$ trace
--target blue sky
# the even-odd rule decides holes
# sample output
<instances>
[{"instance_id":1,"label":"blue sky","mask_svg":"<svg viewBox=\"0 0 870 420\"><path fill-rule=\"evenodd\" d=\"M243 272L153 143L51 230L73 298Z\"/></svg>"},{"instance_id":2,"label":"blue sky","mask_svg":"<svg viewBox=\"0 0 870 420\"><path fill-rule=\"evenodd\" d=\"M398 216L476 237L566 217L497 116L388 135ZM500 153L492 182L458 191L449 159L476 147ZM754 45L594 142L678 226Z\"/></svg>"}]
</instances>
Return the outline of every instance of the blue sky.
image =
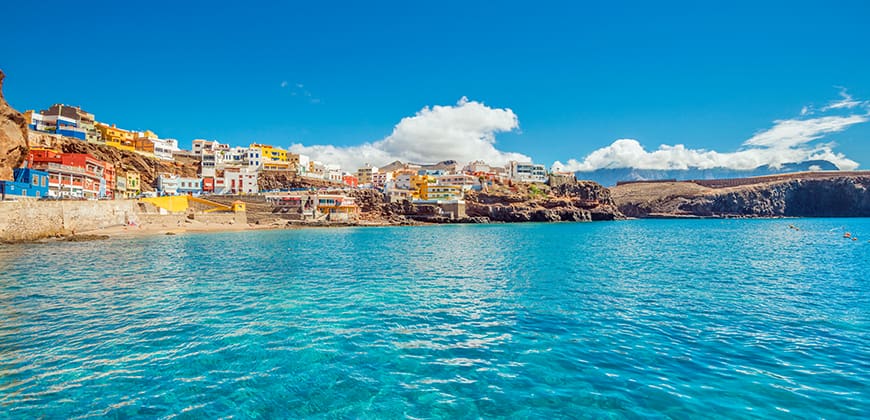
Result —
<instances>
[{"instance_id":1,"label":"blue sky","mask_svg":"<svg viewBox=\"0 0 870 420\"><path fill-rule=\"evenodd\" d=\"M56 2L11 2L0 6L0 27L6 39L0 46L0 66L7 74L4 90L7 100L17 109L44 108L55 102L79 105L96 114L97 119L131 129L149 129L187 145L195 138L216 139L239 146L254 141L286 146L297 142L313 153L312 145L333 145L333 156L362 153L356 146L392 139L391 158L399 147L451 132L451 122L489 116L458 104L461 97L492 110L510 109L518 121L517 129L507 122L465 130L472 135L495 136L498 151L521 153L543 163L582 159L620 139L634 139L650 153L662 144L727 153L740 150L752 136L775 127L775 121L818 117L800 112L805 106L817 110L843 98L841 88L856 101L870 100L870 3L864 2L667 2L428 2L380 2L371 5L358 2ZM870 164L870 123L854 122L812 140L837 143L832 149L867 168ZM462 109L448 117L426 116L417 122L438 125L418 139L419 131L399 129L400 120L437 105ZM841 114L847 116L864 115L863 104ZM464 133L450 141L462 142Z\"/></svg>"}]
</instances>

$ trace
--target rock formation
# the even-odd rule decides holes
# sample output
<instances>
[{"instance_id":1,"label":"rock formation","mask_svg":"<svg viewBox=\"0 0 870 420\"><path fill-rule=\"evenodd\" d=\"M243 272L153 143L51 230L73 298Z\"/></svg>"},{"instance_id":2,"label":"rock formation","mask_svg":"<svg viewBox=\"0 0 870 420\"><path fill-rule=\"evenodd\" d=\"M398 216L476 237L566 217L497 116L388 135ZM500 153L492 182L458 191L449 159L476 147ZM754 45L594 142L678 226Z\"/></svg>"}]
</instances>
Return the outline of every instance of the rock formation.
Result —
<instances>
[{"instance_id":1,"label":"rock formation","mask_svg":"<svg viewBox=\"0 0 870 420\"><path fill-rule=\"evenodd\" d=\"M622 212L631 217L870 217L870 172L842 173L830 172L821 174L811 173L802 173L772 178L760 178L732 182L720 181L724 186L716 186L716 181L694 182L645 183L621 185L613 189L615 201Z\"/></svg>"},{"instance_id":2,"label":"rock formation","mask_svg":"<svg viewBox=\"0 0 870 420\"><path fill-rule=\"evenodd\" d=\"M609 190L596 183L587 181L580 181L574 184L561 185L555 188L530 184L517 183L508 187L501 187L485 192L469 192L466 196L466 213L471 218L484 217L494 221L507 222L586 221L609 220L619 219L623 217L612 200Z\"/></svg>"},{"instance_id":3,"label":"rock formation","mask_svg":"<svg viewBox=\"0 0 870 420\"><path fill-rule=\"evenodd\" d=\"M13 169L19 167L26 157L28 149L27 130L26 120L22 114L11 107L5 100L2 93L3 80L5 76L1 69L0 72L0 180L12 180L13 176Z\"/></svg>"},{"instance_id":4,"label":"rock formation","mask_svg":"<svg viewBox=\"0 0 870 420\"><path fill-rule=\"evenodd\" d=\"M329 188L344 187L344 184L298 176L295 171L261 171L258 178L258 188L262 191L281 189L306 188L319 188L324 187Z\"/></svg>"}]
</instances>

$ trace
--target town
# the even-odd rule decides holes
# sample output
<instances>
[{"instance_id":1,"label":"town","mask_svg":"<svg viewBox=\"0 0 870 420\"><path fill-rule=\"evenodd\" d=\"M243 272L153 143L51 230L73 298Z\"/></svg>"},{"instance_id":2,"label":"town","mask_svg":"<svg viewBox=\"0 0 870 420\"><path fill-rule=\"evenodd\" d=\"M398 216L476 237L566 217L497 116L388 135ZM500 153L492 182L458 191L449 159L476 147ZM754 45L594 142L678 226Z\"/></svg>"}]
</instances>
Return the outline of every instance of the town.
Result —
<instances>
[{"instance_id":1,"label":"town","mask_svg":"<svg viewBox=\"0 0 870 420\"><path fill-rule=\"evenodd\" d=\"M19 197L46 199L143 199L178 196L262 195L284 213L305 214L305 206L301 204L311 198L298 188L264 188L262 179L272 174L289 174L300 181L317 182L328 187L333 196L315 197L321 204L317 213L347 214L351 218L358 210L352 199L341 193L353 189L371 189L380 191L388 202L408 202L450 207L462 202L466 191L485 190L495 183L521 182L558 184L575 180L572 173L548 173L544 165L513 161L504 166L489 165L481 160L465 164L449 161L431 165L397 162L378 167L367 164L360 168L342 168L338 164L320 161L267 144L253 143L246 146L234 146L215 140L195 139L190 150L181 149L176 139L160 137L150 130L139 131L121 128L116 125L97 121L94 114L75 106L55 104L41 111L27 110L24 114L31 141L26 160L14 173L14 181L0 181L3 199ZM149 185L137 170L85 153L64 152L58 145L71 141L102 145L164 162L184 161L196 163L196 176L170 171L160 172ZM300 208L291 210L293 202ZM151 201L159 206L161 201Z\"/></svg>"}]
</instances>

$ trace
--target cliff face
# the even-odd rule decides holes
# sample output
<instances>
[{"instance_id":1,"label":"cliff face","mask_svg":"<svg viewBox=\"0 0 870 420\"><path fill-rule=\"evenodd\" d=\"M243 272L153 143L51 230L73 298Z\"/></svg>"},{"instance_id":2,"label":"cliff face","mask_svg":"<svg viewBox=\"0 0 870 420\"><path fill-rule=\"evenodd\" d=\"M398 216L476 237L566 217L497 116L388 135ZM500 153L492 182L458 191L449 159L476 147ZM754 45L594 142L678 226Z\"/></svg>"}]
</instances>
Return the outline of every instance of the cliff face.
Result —
<instances>
[{"instance_id":1,"label":"cliff face","mask_svg":"<svg viewBox=\"0 0 870 420\"><path fill-rule=\"evenodd\" d=\"M0 72L0 180L13 180L13 169L20 166L26 157L28 149L27 130L26 121L23 115L8 105L3 96L2 91L3 80L5 76L1 69Z\"/></svg>"},{"instance_id":2,"label":"cliff face","mask_svg":"<svg viewBox=\"0 0 870 420\"><path fill-rule=\"evenodd\" d=\"M466 212L469 217L486 217L493 221L507 222L554 221L591 221L620 219L624 217L613 201L609 190L596 183L587 181L580 181L572 185L564 185L554 188L544 186L517 184L510 187L497 187L493 191L481 192L469 192L466 196Z\"/></svg>"},{"instance_id":3,"label":"cliff face","mask_svg":"<svg viewBox=\"0 0 870 420\"><path fill-rule=\"evenodd\" d=\"M330 188L343 187L344 185L340 183L336 183L328 181L308 178L297 176L295 172L285 171L261 171L258 178L258 186L261 191L265 191L279 189L308 188L319 188L323 187Z\"/></svg>"},{"instance_id":4,"label":"cliff face","mask_svg":"<svg viewBox=\"0 0 870 420\"><path fill-rule=\"evenodd\" d=\"M691 216L712 217L870 217L870 174L819 177L812 175L801 175L797 174L788 179L724 188L709 188L692 183L669 183L638 185L626 185L613 188L617 205L624 214L634 217Z\"/></svg>"},{"instance_id":5,"label":"cliff face","mask_svg":"<svg viewBox=\"0 0 870 420\"><path fill-rule=\"evenodd\" d=\"M155 191L158 176L163 173L179 175L186 177L196 177L199 170L199 162L190 158L176 157L175 161L167 161L145 156L134 152L119 149L109 146L84 142L76 139L62 137L50 134L30 131L29 135L31 147L43 147L57 149L66 153L89 153L98 159L111 163L115 166L117 176L123 176L128 171L133 170L140 173L141 191Z\"/></svg>"}]
</instances>

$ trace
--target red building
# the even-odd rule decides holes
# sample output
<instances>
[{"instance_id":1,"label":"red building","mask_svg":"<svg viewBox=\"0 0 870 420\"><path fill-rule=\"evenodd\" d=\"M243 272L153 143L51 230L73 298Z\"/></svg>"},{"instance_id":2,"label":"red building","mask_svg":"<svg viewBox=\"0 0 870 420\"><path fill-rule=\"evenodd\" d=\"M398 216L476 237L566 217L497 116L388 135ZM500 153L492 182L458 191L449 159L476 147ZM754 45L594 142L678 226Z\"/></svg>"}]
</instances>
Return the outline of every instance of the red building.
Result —
<instances>
[{"instance_id":1,"label":"red building","mask_svg":"<svg viewBox=\"0 0 870 420\"><path fill-rule=\"evenodd\" d=\"M93 198L105 197L107 192L106 171L107 163L100 160L89 154L63 153L45 149L34 149L30 151L29 157L33 164L33 168L45 171L49 173L49 194L60 197ZM114 183L114 168L112 168L109 175Z\"/></svg>"},{"instance_id":2,"label":"red building","mask_svg":"<svg viewBox=\"0 0 870 420\"><path fill-rule=\"evenodd\" d=\"M115 169L113 164L109 163L105 163L104 175L105 185L104 191L102 196L109 199L114 199L114 195L116 183L116 174Z\"/></svg>"},{"instance_id":3,"label":"red building","mask_svg":"<svg viewBox=\"0 0 870 420\"><path fill-rule=\"evenodd\" d=\"M202 178L202 191L206 193L213 193L215 189L215 179L212 177L204 177L206 178Z\"/></svg>"},{"instance_id":4,"label":"red building","mask_svg":"<svg viewBox=\"0 0 870 420\"><path fill-rule=\"evenodd\" d=\"M343 175L342 179L343 183L351 187L356 188L358 185L358 179L356 176L350 175Z\"/></svg>"}]
</instances>

